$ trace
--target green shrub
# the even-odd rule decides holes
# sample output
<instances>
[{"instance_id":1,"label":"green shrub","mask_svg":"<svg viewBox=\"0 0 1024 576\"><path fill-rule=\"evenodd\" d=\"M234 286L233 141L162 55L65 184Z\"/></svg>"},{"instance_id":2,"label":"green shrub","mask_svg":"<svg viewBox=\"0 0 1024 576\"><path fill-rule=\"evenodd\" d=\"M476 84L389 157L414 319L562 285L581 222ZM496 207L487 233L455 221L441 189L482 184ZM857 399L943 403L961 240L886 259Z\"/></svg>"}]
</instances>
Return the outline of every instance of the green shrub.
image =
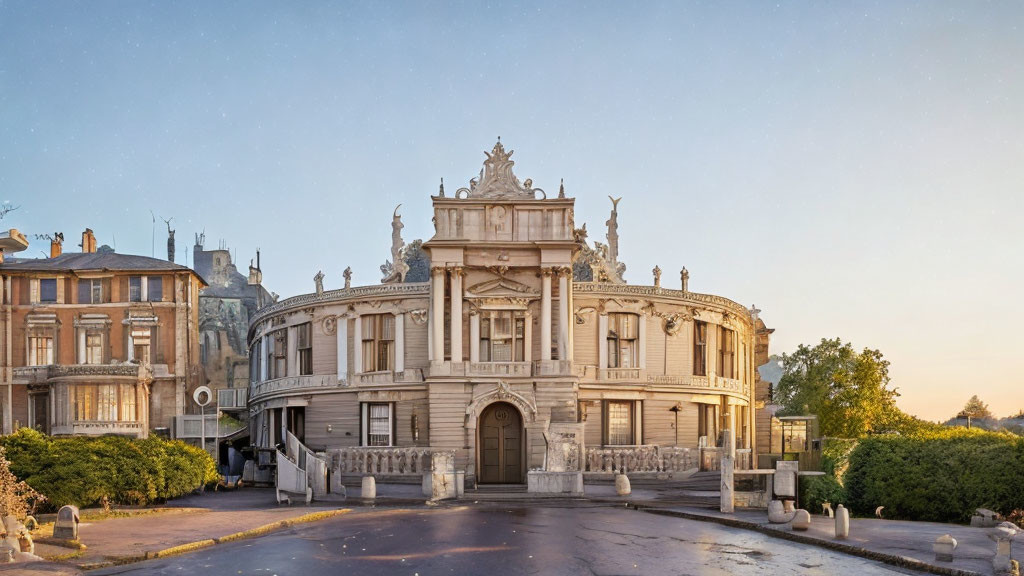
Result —
<instances>
[{"instance_id":1,"label":"green shrub","mask_svg":"<svg viewBox=\"0 0 1024 576\"><path fill-rule=\"evenodd\" d=\"M848 470L843 478L852 512L864 515L873 514L876 506L885 506L884 517L916 520L966 522L977 507L989 508L1005 515L1024 507L1024 439L1007 434L957 428L929 430L910 436L878 436L861 439L850 456Z\"/></svg>"},{"instance_id":2,"label":"green shrub","mask_svg":"<svg viewBox=\"0 0 1024 576\"><path fill-rule=\"evenodd\" d=\"M111 503L142 505L182 495L219 479L213 459L205 451L178 441L169 441L154 437L142 440L111 436L52 438L26 427L13 434L0 439L0 445L6 448L12 472L33 488L47 496L49 506L55 509L68 503L82 507L98 504L106 497Z\"/></svg>"},{"instance_id":3,"label":"green shrub","mask_svg":"<svg viewBox=\"0 0 1024 576\"><path fill-rule=\"evenodd\" d=\"M843 483L843 475L847 469L850 454L857 443L856 440L832 438L825 438L822 448L821 463L825 476L812 476L800 478L800 506L814 513L820 511L823 502L830 502L834 508L839 504L847 505L848 496Z\"/></svg>"}]
</instances>

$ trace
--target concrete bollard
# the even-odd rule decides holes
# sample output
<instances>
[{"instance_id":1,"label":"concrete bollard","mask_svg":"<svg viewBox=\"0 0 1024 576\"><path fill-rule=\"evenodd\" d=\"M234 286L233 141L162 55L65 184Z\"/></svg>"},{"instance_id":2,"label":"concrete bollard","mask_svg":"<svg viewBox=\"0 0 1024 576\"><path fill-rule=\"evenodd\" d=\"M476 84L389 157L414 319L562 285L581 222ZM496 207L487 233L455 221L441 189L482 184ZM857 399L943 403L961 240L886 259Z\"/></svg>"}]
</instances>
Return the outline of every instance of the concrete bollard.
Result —
<instances>
[{"instance_id":1,"label":"concrete bollard","mask_svg":"<svg viewBox=\"0 0 1024 576\"><path fill-rule=\"evenodd\" d=\"M948 533L937 538L933 544L933 551L935 554L937 561L944 562L953 562L953 553L958 544L955 538L954 538Z\"/></svg>"},{"instance_id":2,"label":"concrete bollard","mask_svg":"<svg viewBox=\"0 0 1024 576\"><path fill-rule=\"evenodd\" d=\"M631 493L631 485L628 477L624 474L621 473L616 475L615 480L615 487L617 495L621 496L630 495Z\"/></svg>"},{"instance_id":3,"label":"concrete bollard","mask_svg":"<svg viewBox=\"0 0 1024 576\"><path fill-rule=\"evenodd\" d=\"M803 509L797 509L791 524L791 529L795 531L805 531L809 529L811 521L810 515L808 511Z\"/></svg>"},{"instance_id":4,"label":"concrete bollard","mask_svg":"<svg viewBox=\"0 0 1024 576\"><path fill-rule=\"evenodd\" d=\"M376 499L376 489L375 478L372 476L364 476L362 479L361 491L360 496L364 499Z\"/></svg>"},{"instance_id":5,"label":"concrete bollard","mask_svg":"<svg viewBox=\"0 0 1024 576\"><path fill-rule=\"evenodd\" d=\"M849 514L847 509L840 503L834 511L835 525L835 537L838 539L846 539L849 535Z\"/></svg>"}]
</instances>

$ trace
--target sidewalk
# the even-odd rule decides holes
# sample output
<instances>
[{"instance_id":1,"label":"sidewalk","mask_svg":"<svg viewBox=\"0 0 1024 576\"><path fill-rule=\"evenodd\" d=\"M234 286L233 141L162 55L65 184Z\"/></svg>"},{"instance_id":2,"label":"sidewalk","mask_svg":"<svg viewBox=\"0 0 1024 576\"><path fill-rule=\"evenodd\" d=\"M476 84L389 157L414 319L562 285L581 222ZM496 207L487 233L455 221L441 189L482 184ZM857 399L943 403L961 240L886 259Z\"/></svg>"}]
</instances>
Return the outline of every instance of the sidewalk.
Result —
<instances>
[{"instance_id":1,"label":"sidewalk","mask_svg":"<svg viewBox=\"0 0 1024 576\"><path fill-rule=\"evenodd\" d=\"M41 542L36 543L36 554L49 559L57 559L82 569L134 561L147 557L172 554L176 547L185 547L185 551L215 544L220 539L246 537L250 531L264 532L283 528L293 522L309 522L345 512L344 502L314 502L308 506L303 503L277 506L274 490L249 488L232 492L210 492L177 500L151 513L130 517L111 518L99 521L83 521L79 527L80 541L87 547L81 551ZM30 563L11 565L45 571L44 566L34 566Z\"/></svg>"},{"instance_id":2,"label":"sidewalk","mask_svg":"<svg viewBox=\"0 0 1024 576\"><path fill-rule=\"evenodd\" d=\"M953 524L862 518L850 518L850 537L844 540L834 539L834 519L819 515L813 515L810 529L805 532L793 532L788 524L769 524L766 511L760 510L738 509L735 514L724 514L713 509L674 506L662 506L649 502L633 502L634 506L641 511L707 521L753 530L778 537L819 546L912 569L938 574L963 575L993 575L991 562L997 545L986 536L987 529ZM937 562L931 545L936 538L948 533L958 541L953 562ZM1024 542L1013 547L1012 558L1024 564Z\"/></svg>"}]
</instances>

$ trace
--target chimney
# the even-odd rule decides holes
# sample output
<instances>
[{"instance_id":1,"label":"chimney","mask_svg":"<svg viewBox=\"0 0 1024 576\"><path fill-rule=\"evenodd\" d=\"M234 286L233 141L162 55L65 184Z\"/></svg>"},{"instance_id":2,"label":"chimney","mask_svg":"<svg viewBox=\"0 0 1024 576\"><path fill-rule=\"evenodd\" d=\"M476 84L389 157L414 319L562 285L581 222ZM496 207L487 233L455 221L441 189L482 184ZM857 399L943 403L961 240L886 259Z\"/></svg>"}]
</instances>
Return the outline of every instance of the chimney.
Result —
<instances>
[{"instance_id":1,"label":"chimney","mask_svg":"<svg viewBox=\"0 0 1024 576\"><path fill-rule=\"evenodd\" d=\"M62 243L64 238L62 233L56 232L51 240L50 254L50 258L56 258L62 254Z\"/></svg>"},{"instance_id":2,"label":"chimney","mask_svg":"<svg viewBox=\"0 0 1024 576\"><path fill-rule=\"evenodd\" d=\"M167 252L167 260L173 263L175 260L175 230L168 229Z\"/></svg>"},{"instance_id":3,"label":"chimney","mask_svg":"<svg viewBox=\"0 0 1024 576\"><path fill-rule=\"evenodd\" d=\"M688 288L689 274L688 270L684 267L680 271L681 281L681 287L683 292L688 292Z\"/></svg>"},{"instance_id":4,"label":"chimney","mask_svg":"<svg viewBox=\"0 0 1024 576\"><path fill-rule=\"evenodd\" d=\"M96 239L93 232L89 227L82 233L82 253L96 253Z\"/></svg>"}]
</instances>

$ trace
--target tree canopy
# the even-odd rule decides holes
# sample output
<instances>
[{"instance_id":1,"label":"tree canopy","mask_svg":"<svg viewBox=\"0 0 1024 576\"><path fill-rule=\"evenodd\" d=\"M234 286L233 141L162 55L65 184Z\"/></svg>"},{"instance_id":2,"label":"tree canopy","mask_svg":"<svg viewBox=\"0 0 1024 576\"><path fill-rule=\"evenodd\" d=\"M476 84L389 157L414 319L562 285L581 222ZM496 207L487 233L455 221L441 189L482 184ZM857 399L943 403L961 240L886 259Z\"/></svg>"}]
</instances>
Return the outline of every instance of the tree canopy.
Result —
<instances>
[{"instance_id":1,"label":"tree canopy","mask_svg":"<svg viewBox=\"0 0 1024 576\"><path fill-rule=\"evenodd\" d=\"M977 395L973 395L965 405L963 409L956 417L963 418L968 417L974 419L990 419L994 418L986 403L982 402Z\"/></svg>"},{"instance_id":2,"label":"tree canopy","mask_svg":"<svg viewBox=\"0 0 1024 576\"><path fill-rule=\"evenodd\" d=\"M823 339L815 346L800 345L794 353L782 355L783 376L775 389L775 400L783 407L779 415L817 415L822 436L849 438L858 438L869 434L903 432L929 424L904 413L897 408L895 402L899 395L896 388L890 387L889 364L880 351L867 348L858 353L851 345L837 339Z\"/></svg>"}]
</instances>

